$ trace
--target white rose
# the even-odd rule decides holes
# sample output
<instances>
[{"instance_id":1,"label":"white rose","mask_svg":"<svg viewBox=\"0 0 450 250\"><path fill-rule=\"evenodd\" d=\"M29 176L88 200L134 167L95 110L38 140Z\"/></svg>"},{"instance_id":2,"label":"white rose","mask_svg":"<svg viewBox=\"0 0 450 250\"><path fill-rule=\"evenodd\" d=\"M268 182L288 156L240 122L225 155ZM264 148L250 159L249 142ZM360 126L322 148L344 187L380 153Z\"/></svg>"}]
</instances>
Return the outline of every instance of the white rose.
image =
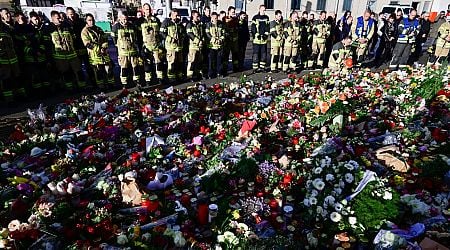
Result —
<instances>
[{"instance_id":1,"label":"white rose","mask_svg":"<svg viewBox=\"0 0 450 250\"><path fill-rule=\"evenodd\" d=\"M314 180L313 183L314 188L315 188L320 191L323 190L324 186L325 188L325 183L321 180L323 179L318 178Z\"/></svg>"},{"instance_id":2,"label":"white rose","mask_svg":"<svg viewBox=\"0 0 450 250\"><path fill-rule=\"evenodd\" d=\"M355 225L357 221L357 218L355 217L349 217L348 220L350 225Z\"/></svg>"},{"instance_id":3,"label":"white rose","mask_svg":"<svg viewBox=\"0 0 450 250\"><path fill-rule=\"evenodd\" d=\"M330 215L330 219L334 222L339 222L342 218L342 217L339 213L335 212L332 212Z\"/></svg>"},{"instance_id":4,"label":"white rose","mask_svg":"<svg viewBox=\"0 0 450 250\"><path fill-rule=\"evenodd\" d=\"M8 230L11 232L18 230L19 230L20 224L21 224L19 220L12 220L8 225Z\"/></svg>"},{"instance_id":5,"label":"white rose","mask_svg":"<svg viewBox=\"0 0 450 250\"><path fill-rule=\"evenodd\" d=\"M317 199L315 197L311 197L309 200L310 204L312 205L316 205L317 203Z\"/></svg>"},{"instance_id":6,"label":"white rose","mask_svg":"<svg viewBox=\"0 0 450 250\"><path fill-rule=\"evenodd\" d=\"M128 243L128 239L126 235L122 234L120 234L117 238L117 243L120 245L124 245Z\"/></svg>"},{"instance_id":7,"label":"white rose","mask_svg":"<svg viewBox=\"0 0 450 250\"><path fill-rule=\"evenodd\" d=\"M392 193L388 191L385 191L384 194L383 199L388 200L392 200Z\"/></svg>"}]
</instances>

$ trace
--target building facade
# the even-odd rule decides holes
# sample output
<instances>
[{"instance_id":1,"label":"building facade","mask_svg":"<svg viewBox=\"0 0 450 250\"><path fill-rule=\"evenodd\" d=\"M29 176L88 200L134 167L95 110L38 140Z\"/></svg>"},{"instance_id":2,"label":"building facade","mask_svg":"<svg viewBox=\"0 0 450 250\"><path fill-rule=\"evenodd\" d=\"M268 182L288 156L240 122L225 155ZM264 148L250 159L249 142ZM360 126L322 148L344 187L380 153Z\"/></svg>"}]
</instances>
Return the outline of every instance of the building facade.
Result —
<instances>
[{"instance_id":1,"label":"building facade","mask_svg":"<svg viewBox=\"0 0 450 250\"><path fill-rule=\"evenodd\" d=\"M265 4L267 8L267 13L270 17L278 9L282 11L284 16L287 17L292 10L311 12L317 14L322 10L326 10L330 14L337 13L338 17L342 16L346 10L350 10L353 16L358 16L362 14L365 9L369 8L377 13L381 11L384 5L407 5L417 9L419 13L430 10L433 0L352 0L217 0L217 3L213 5L216 1L207 1L215 11L225 10L230 6L236 6L238 11L244 10L251 16L257 12L260 4Z\"/></svg>"}]
</instances>

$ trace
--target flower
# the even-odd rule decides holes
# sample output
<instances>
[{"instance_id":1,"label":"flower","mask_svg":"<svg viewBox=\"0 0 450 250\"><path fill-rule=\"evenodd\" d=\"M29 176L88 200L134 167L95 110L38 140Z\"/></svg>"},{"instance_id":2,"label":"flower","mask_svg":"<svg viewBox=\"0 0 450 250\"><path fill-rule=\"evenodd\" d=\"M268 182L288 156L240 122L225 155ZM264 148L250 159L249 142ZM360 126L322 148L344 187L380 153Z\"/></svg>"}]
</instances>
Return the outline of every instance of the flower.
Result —
<instances>
[{"instance_id":1,"label":"flower","mask_svg":"<svg viewBox=\"0 0 450 250\"><path fill-rule=\"evenodd\" d=\"M357 218L352 216L350 217L348 217L348 221L350 225L355 225L357 221Z\"/></svg>"},{"instance_id":2,"label":"flower","mask_svg":"<svg viewBox=\"0 0 450 250\"><path fill-rule=\"evenodd\" d=\"M326 180L326 181L330 182L334 180L335 179L333 175L331 174L327 174L325 178Z\"/></svg>"},{"instance_id":3,"label":"flower","mask_svg":"<svg viewBox=\"0 0 450 250\"><path fill-rule=\"evenodd\" d=\"M313 205L317 204L317 198L313 197L312 196L309 200L309 202L312 206Z\"/></svg>"},{"instance_id":4,"label":"flower","mask_svg":"<svg viewBox=\"0 0 450 250\"><path fill-rule=\"evenodd\" d=\"M314 188L315 188L320 191L323 190L324 186L325 188L325 183L321 180L323 179L317 178L313 181L313 184Z\"/></svg>"},{"instance_id":5,"label":"flower","mask_svg":"<svg viewBox=\"0 0 450 250\"><path fill-rule=\"evenodd\" d=\"M346 175L345 173L345 181L348 183L352 183L354 179L353 175L351 173L347 173Z\"/></svg>"},{"instance_id":6,"label":"flower","mask_svg":"<svg viewBox=\"0 0 450 250\"><path fill-rule=\"evenodd\" d=\"M341 214L340 214L336 212L332 212L330 215L330 219L334 222L339 222L342 218Z\"/></svg>"},{"instance_id":7,"label":"flower","mask_svg":"<svg viewBox=\"0 0 450 250\"><path fill-rule=\"evenodd\" d=\"M388 200L392 200L392 192L386 191L384 193L383 199Z\"/></svg>"},{"instance_id":8,"label":"flower","mask_svg":"<svg viewBox=\"0 0 450 250\"><path fill-rule=\"evenodd\" d=\"M117 244L122 245L124 245L128 243L128 239L126 235L124 234L120 234L117 238Z\"/></svg>"},{"instance_id":9,"label":"flower","mask_svg":"<svg viewBox=\"0 0 450 250\"><path fill-rule=\"evenodd\" d=\"M15 232L13 231L19 230L21 224L19 220L12 220L8 225L8 230L11 232Z\"/></svg>"},{"instance_id":10,"label":"flower","mask_svg":"<svg viewBox=\"0 0 450 250\"><path fill-rule=\"evenodd\" d=\"M336 203L335 206L334 205L336 211L338 212L342 211L343 207L344 206L340 203Z\"/></svg>"}]
</instances>

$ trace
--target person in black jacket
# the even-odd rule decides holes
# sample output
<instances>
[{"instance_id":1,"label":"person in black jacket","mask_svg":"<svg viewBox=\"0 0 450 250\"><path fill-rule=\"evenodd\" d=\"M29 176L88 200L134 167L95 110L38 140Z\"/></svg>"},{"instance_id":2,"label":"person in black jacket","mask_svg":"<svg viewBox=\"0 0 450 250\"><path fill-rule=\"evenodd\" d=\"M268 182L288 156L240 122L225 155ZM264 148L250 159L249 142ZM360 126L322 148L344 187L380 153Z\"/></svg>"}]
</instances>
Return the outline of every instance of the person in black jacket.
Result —
<instances>
[{"instance_id":1,"label":"person in black jacket","mask_svg":"<svg viewBox=\"0 0 450 250\"><path fill-rule=\"evenodd\" d=\"M430 14L428 12L424 12L426 13L423 13L419 22L420 26L420 30L416 40L415 49L414 53L411 57L411 63L419 60L419 59L422 54L422 48L423 44L427 41L431 28L431 23L429 19L430 18Z\"/></svg>"},{"instance_id":2,"label":"person in black jacket","mask_svg":"<svg viewBox=\"0 0 450 250\"><path fill-rule=\"evenodd\" d=\"M238 58L238 70L240 71L244 70L245 55L248 41L250 40L250 36L248 24L248 18L246 12L242 11L241 11L239 15L238 32L238 47L239 51Z\"/></svg>"},{"instance_id":3,"label":"person in black jacket","mask_svg":"<svg viewBox=\"0 0 450 250\"><path fill-rule=\"evenodd\" d=\"M267 55L267 44L269 37L269 30L270 32L269 23L270 21L268 16L265 13L266 8L264 5L260 5L259 9L259 13L255 15L252 19L251 31L253 38L253 62L252 67L255 72L264 72L266 67Z\"/></svg>"},{"instance_id":4,"label":"person in black jacket","mask_svg":"<svg viewBox=\"0 0 450 250\"><path fill-rule=\"evenodd\" d=\"M375 61L378 66L382 64L392 57L392 52L396 42L397 36L397 26L395 23L396 15L393 13L387 17L383 17L380 22L380 30L382 34L379 46L375 56Z\"/></svg>"}]
</instances>

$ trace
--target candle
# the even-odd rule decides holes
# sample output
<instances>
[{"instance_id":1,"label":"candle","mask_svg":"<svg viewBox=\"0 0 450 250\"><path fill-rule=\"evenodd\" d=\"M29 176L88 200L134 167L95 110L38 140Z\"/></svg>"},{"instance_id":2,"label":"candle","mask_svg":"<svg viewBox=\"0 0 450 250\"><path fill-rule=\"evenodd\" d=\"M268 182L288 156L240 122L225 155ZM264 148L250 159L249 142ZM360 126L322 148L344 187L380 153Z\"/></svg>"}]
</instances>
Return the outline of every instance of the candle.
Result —
<instances>
[{"instance_id":1,"label":"candle","mask_svg":"<svg viewBox=\"0 0 450 250\"><path fill-rule=\"evenodd\" d=\"M208 221L209 212L208 211L208 205L204 203L198 205L197 218L197 220L200 225L206 225Z\"/></svg>"},{"instance_id":2,"label":"candle","mask_svg":"<svg viewBox=\"0 0 450 250\"><path fill-rule=\"evenodd\" d=\"M155 212L158 208L159 207L159 203L157 195L153 195L149 197L149 203L147 207L147 210L150 212Z\"/></svg>"},{"instance_id":3,"label":"candle","mask_svg":"<svg viewBox=\"0 0 450 250\"><path fill-rule=\"evenodd\" d=\"M209 222L213 222L212 221L216 216L217 218L218 210L218 205L216 204L211 204L208 206L209 210Z\"/></svg>"}]
</instances>

